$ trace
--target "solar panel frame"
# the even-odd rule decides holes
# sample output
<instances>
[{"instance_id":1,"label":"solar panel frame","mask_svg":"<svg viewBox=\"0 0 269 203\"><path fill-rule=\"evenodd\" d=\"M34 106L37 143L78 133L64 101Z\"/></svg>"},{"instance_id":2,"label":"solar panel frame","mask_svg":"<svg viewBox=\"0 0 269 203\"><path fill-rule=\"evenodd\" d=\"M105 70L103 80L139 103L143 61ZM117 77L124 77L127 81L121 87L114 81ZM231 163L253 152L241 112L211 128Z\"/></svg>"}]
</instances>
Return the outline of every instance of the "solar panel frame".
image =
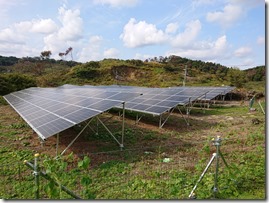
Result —
<instances>
[{"instance_id":1,"label":"solar panel frame","mask_svg":"<svg viewBox=\"0 0 269 203\"><path fill-rule=\"evenodd\" d=\"M55 88L45 88L33 87L5 95L4 98L15 110L37 133L43 140L61 131L90 118L110 109L114 107L120 108L125 101L125 108L129 110L156 115L160 115L179 105L187 105L191 102L201 99L213 99L217 95L224 95L234 89L234 87L181 87L159 88L152 88L129 86L91 86L87 85L83 86L66 85ZM43 125L45 129L41 129ZM58 126L62 124L62 127Z\"/></svg>"},{"instance_id":2,"label":"solar panel frame","mask_svg":"<svg viewBox=\"0 0 269 203\"><path fill-rule=\"evenodd\" d=\"M110 92L95 88L89 89L82 87L78 87L68 86L70 87L48 88L30 88L12 93L4 96L7 101L16 111L42 139L45 139L72 126L108 110L116 105L122 105L123 100L139 94L131 93ZM87 106L82 105L81 101L88 101ZM114 95L121 95L120 99ZM110 99L106 99L112 96L116 98ZM93 96L93 94L98 95L98 98ZM47 129L41 129L43 125ZM63 124L62 128L58 125ZM59 124L55 123L56 121L61 123ZM91 108L96 107L96 110ZM29 99L29 101L25 100Z\"/></svg>"}]
</instances>

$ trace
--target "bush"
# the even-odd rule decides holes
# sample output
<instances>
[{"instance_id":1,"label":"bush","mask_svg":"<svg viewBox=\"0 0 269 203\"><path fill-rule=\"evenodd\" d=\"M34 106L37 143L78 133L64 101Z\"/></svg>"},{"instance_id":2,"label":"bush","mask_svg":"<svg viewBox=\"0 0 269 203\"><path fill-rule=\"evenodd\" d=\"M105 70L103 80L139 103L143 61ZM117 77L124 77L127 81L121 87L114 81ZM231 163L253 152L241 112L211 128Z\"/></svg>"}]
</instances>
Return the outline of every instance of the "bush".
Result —
<instances>
[{"instance_id":1,"label":"bush","mask_svg":"<svg viewBox=\"0 0 269 203\"><path fill-rule=\"evenodd\" d=\"M0 95L3 95L8 94L12 92L21 90L27 88L31 87L36 86L36 80L27 75L19 74L15 73L11 73L11 74L0 75Z\"/></svg>"},{"instance_id":2,"label":"bush","mask_svg":"<svg viewBox=\"0 0 269 203\"><path fill-rule=\"evenodd\" d=\"M228 72L228 76L230 81L230 85L232 86L236 86L237 88L241 88L246 81L246 73L242 71L238 68L230 68Z\"/></svg>"},{"instance_id":3,"label":"bush","mask_svg":"<svg viewBox=\"0 0 269 203\"><path fill-rule=\"evenodd\" d=\"M98 70L96 69L100 68L100 66L99 62L90 61L82 65L75 66L71 71L74 76L75 77L76 77L84 79L92 79L99 76L100 75Z\"/></svg>"}]
</instances>

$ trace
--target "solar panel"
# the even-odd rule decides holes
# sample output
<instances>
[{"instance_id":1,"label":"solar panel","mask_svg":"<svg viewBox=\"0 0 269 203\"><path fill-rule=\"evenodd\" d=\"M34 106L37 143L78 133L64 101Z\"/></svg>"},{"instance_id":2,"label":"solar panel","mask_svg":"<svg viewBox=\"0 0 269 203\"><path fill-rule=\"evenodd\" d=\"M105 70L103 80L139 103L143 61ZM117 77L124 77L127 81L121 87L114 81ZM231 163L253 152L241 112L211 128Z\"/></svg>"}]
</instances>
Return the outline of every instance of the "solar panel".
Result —
<instances>
[{"instance_id":1,"label":"solar panel","mask_svg":"<svg viewBox=\"0 0 269 203\"><path fill-rule=\"evenodd\" d=\"M155 107L143 109L142 108L143 112L147 112L153 114L159 115L165 112L167 112L172 108L176 107L178 105L187 105L188 103L193 101L206 92L204 91L185 91L186 88L179 88L175 89L169 88L153 88L146 92L138 99L131 100L130 102L137 102L144 105L146 105L144 104L150 105ZM130 108L127 106L126 108L133 111L141 111L141 105L137 105Z\"/></svg>"},{"instance_id":2,"label":"solar panel","mask_svg":"<svg viewBox=\"0 0 269 203\"><path fill-rule=\"evenodd\" d=\"M122 103L125 102L125 108L129 110L159 115L170 110L178 105L186 105L198 99L212 99L219 95L223 95L234 89L233 87L181 87L159 88L152 88L128 86L91 86L87 85L83 86L68 85L64 85L57 88L42 88L34 87L12 93L4 96L7 101L36 132L43 139L47 138L79 123L93 117L114 107L121 107Z\"/></svg>"},{"instance_id":3,"label":"solar panel","mask_svg":"<svg viewBox=\"0 0 269 203\"><path fill-rule=\"evenodd\" d=\"M199 100L211 100L217 97L218 96L222 95L226 95L229 92L235 89L235 87L231 87L228 86L224 87L203 87L208 90L208 93L200 97Z\"/></svg>"},{"instance_id":4,"label":"solar panel","mask_svg":"<svg viewBox=\"0 0 269 203\"><path fill-rule=\"evenodd\" d=\"M144 88L123 86L119 87L121 91L125 90L132 91L133 90L140 91L144 94L138 98L128 101L125 106L128 110L146 113L157 115L167 112L178 105L182 105L184 106L199 99L207 98L208 99L212 99L218 95L222 94L229 91L234 88L228 87L181 87L159 88ZM109 88L112 90L115 86Z\"/></svg>"},{"instance_id":5,"label":"solar panel","mask_svg":"<svg viewBox=\"0 0 269 203\"><path fill-rule=\"evenodd\" d=\"M137 93L125 93L113 91L108 91L104 89L92 87L75 86L71 85L67 85L56 88L38 88L34 87L12 93L4 96L7 101L21 116L43 140L77 124L95 116L112 108L117 105L120 106L122 102L140 95Z\"/></svg>"}]
</instances>

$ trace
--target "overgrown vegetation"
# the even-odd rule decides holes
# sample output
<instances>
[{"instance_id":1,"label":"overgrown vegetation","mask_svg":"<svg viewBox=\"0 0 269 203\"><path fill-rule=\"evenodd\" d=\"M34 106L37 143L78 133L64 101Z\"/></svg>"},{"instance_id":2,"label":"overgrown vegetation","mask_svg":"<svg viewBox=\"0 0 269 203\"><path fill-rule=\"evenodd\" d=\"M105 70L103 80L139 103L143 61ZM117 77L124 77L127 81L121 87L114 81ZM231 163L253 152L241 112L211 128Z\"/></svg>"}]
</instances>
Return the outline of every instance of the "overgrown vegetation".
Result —
<instances>
[{"instance_id":1,"label":"overgrown vegetation","mask_svg":"<svg viewBox=\"0 0 269 203\"><path fill-rule=\"evenodd\" d=\"M219 175L218 179L219 191L215 198L212 189L214 184L215 164L211 166L198 186L195 192L197 199L265 199L266 195L265 186L265 158L265 119L256 100L253 107L257 110L249 113L248 100L241 99L233 105L225 106L217 104L206 110L196 107L191 111L190 120L191 125L187 126L179 112L174 112L168 120L163 130L158 128L158 118L147 114L142 118L139 124L135 125L136 113L126 111L125 147L122 152L105 129L100 128L97 133L94 126L85 131L64 156L55 159L55 148L56 138L52 137L42 145L31 129L5 101L0 96L0 138L1 142L0 155L0 198L7 199L33 199L35 190L33 172L23 164L24 160L32 161L35 153L41 153L39 164L42 170L59 183L67 187L75 193L85 199L187 199L191 191L216 149L212 144L211 139L219 135L223 138L221 150L229 166L228 170L220 158ZM247 96L248 91L265 94L265 67L263 66L243 71L235 68L228 68L218 64L196 61L176 56L149 59L145 61L137 60L128 60L106 59L99 61L92 61L82 64L71 61L57 61L44 57L30 58L0 57L0 94L4 95L11 92L34 86L48 87L71 84L109 85L113 84L158 87L181 86L184 75L184 69L187 64L188 72L186 84L191 86L230 85L238 87L236 91L244 92ZM40 187L40 198L45 199L69 199L72 198L50 181L41 180ZM119 113L114 110L107 114L103 114L101 118L105 120L112 115L115 115L107 124L117 138L120 138L121 126L121 120L115 116ZM83 124L61 133L59 150L63 150L84 126ZM265 102L261 98L262 104L265 110Z\"/></svg>"},{"instance_id":2,"label":"overgrown vegetation","mask_svg":"<svg viewBox=\"0 0 269 203\"><path fill-rule=\"evenodd\" d=\"M144 61L138 60L105 59L101 61L90 61L83 64L72 61L57 61L44 56L31 58L29 57L19 59L14 57L0 57L0 68L1 96L13 91L32 86L51 87L63 85L68 83L78 85L88 84L93 85L109 85L113 84L155 87L183 86L184 69L187 68L186 86L213 86L230 85L245 89L250 87L249 83L257 84L255 83L265 82L265 65L242 71L237 68L228 68L219 64L209 62L197 61L177 56L163 57L148 59ZM14 87L18 85L13 83L8 77L18 77L17 74L24 78L32 78L28 85L24 85L21 87ZM5 75L9 75L7 78ZM255 88L250 89L255 90Z\"/></svg>"},{"instance_id":3,"label":"overgrown vegetation","mask_svg":"<svg viewBox=\"0 0 269 203\"><path fill-rule=\"evenodd\" d=\"M2 111L1 120L1 137L2 146L0 151L1 155L1 183L0 196L5 199L34 199L34 177L31 170L26 168L23 164L23 160L33 160L33 155L37 152L41 153L40 164L41 169L59 183L67 187L76 194L86 199L188 199L190 192L202 173L212 155L217 150L210 140L218 135L224 139L220 148L223 155L228 164L229 169L225 166L223 160L219 160L219 172L218 181L219 191L215 197L212 189L214 184L215 165L214 161L195 191L196 199L265 199L265 118L256 102L253 107L258 110L249 114L248 105L224 107L218 105L208 109L204 114L202 109L193 109L191 113L191 127L185 124L179 113L175 112L168 121L164 129L157 129L158 119L154 119L150 116L143 117L140 125L135 125L132 113L127 112L126 120L125 149L121 151L104 129L100 128L98 136L89 128L67 153L67 154L55 160L55 138L41 148L36 135L32 134L31 130L9 106L0 105ZM72 198L49 181L41 179L40 190L40 196L44 199L68 199ZM120 120L116 117L106 124L115 134L120 128ZM69 138L62 133L60 149L63 150L67 146L63 142ZM260 124L253 124L252 119L258 119ZM73 137L77 134L78 130L74 130ZM266 103L262 102L263 108ZM107 115L103 115L105 120Z\"/></svg>"}]
</instances>

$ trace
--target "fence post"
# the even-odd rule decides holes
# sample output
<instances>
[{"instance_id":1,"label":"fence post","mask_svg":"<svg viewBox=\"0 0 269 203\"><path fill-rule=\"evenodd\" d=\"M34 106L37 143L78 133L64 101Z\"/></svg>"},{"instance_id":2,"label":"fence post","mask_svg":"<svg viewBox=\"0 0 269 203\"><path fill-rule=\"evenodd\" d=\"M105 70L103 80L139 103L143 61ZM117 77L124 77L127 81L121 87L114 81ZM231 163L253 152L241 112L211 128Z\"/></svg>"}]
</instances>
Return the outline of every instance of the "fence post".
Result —
<instances>
[{"instance_id":1,"label":"fence post","mask_svg":"<svg viewBox=\"0 0 269 203\"><path fill-rule=\"evenodd\" d=\"M39 175L38 160L39 154L37 153L33 156L35 157L34 162L34 167L35 183L35 199L39 199Z\"/></svg>"},{"instance_id":2,"label":"fence post","mask_svg":"<svg viewBox=\"0 0 269 203\"><path fill-rule=\"evenodd\" d=\"M38 172L38 177L40 176L44 178L49 181L51 181L57 186L58 186L64 191L71 196L76 199L82 199L81 197L73 193L74 192L70 190L56 181L48 175L45 173L41 171ZM24 163L26 166L33 170L35 170L35 165L31 163L26 160L25 159ZM39 194L38 192L37 194ZM38 155L39 157L39 154Z\"/></svg>"}]
</instances>

